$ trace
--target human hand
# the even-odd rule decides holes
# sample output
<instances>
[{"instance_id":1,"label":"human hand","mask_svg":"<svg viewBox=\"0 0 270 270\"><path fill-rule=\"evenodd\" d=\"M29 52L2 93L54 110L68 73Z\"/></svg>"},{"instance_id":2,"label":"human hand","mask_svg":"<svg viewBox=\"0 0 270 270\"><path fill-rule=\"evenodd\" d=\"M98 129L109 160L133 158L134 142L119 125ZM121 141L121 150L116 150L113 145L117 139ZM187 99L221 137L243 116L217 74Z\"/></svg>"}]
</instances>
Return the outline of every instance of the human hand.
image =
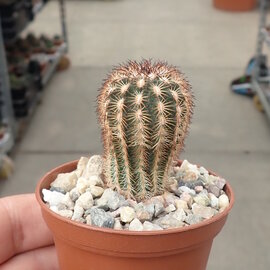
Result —
<instances>
[{"instance_id":1,"label":"human hand","mask_svg":"<svg viewBox=\"0 0 270 270\"><path fill-rule=\"evenodd\" d=\"M26 194L24 195L20 195L8 197L0 199L0 270L57 270L59 269L52 235L46 225L42 217L40 208L35 198L34 194Z\"/></svg>"}]
</instances>

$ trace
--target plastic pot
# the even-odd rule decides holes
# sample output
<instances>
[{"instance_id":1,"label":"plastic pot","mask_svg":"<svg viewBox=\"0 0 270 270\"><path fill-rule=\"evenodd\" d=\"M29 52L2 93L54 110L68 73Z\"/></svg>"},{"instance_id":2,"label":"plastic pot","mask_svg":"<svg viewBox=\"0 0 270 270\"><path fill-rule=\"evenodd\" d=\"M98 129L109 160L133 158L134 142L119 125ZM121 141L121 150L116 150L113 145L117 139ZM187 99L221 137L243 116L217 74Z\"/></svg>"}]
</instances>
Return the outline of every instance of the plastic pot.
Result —
<instances>
[{"instance_id":1,"label":"plastic pot","mask_svg":"<svg viewBox=\"0 0 270 270\"><path fill-rule=\"evenodd\" d=\"M222 10L233 11L249 11L255 8L256 4L257 4L257 0L213 0L213 3L215 7Z\"/></svg>"},{"instance_id":2,"label":"plastic pot","mask_svg":"<svg viewBox=\"0 0 270 270\"><path fill-rule=\"evenodd\" d=\"M166 269L175 270L205 270L214 237L219 233L225 223L227 216L233 205L234 201L233 191L227 182L225 190L230 199L230 205L222 212L211 218L200 223L181 228L158 231L149 231L137 232L116 230L105 228L100 228L79 223L73 221L62 217L51 211L42 200L41 190L44 188L49 188L50 183L54 180L59 173L71 172L75 169L78 161L74 161L60 166L47 173L39 182L36 189L36 197L41 207L44 219L53 234L61 270L136 270L141 269L154 270L162 270Z\"/></svg>"}]
</instances>

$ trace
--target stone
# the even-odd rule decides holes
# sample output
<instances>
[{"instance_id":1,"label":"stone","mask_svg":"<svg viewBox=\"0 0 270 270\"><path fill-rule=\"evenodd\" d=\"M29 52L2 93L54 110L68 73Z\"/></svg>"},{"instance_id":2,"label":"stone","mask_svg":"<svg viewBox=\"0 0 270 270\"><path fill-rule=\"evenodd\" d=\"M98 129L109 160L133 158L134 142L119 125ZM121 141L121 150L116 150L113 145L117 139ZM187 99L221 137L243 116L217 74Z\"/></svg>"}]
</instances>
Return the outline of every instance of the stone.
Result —
<instances>
[{"instance_id":1,"label":"stone","mask_svg":"<svg viewBox=\"0 0 270 270\"><path fill-rule=\"evenodd\" d=\"M163 200L159 199L155 198L157 199L152 200L154 204L154 209L155 209L154 213L154 217L157 217L165 211L164 204L163 205Z\"/></svg>"},{"instance_id":2,"label":"stone","mask_svg":"<svg viewBox=\"0 0 270 270\"><path fill-rule=\"evenodd\" d=\"M75 172L72 172L68 173L62 173L58 174L56 178L50 185L51 187L58 188L67 192L71 190L76 186L77 180L78 178L76 173Z\"/></svg>"},{"instance_id":3,"label":"stone","mask_svg":"<svg viewBox=\"0 0 270 270\"><path fill-rule=\"evenodd\" d=\"M74 188L70 191L70 197L73 202L75 202L80 196L81 195L77 188L76 187Z\"/></svg>"},{"instance_id":4,"label":"stone","mask_svg":"<svg viewBox=\"0 0 270 270\"><path fill-rule=\"evenodd\" d=\"M91 185L89 189L93 197L93 198L97 198L101 197L104 191L104 189L102 187L96 186Z\"/></svg>"},{"instance_id":5,"label":"stone","mask_svg":"<svg viewBox=\"0 0 270 270\"><path fill-rule=\"evenodd\" d=\"M199 222L203 221L203 218L199 216L192 214L188 214L185 219L185 222L190 225L199 223Z\"/></svg>"},{"instance_id":6,"label":"stone","mask_svg":"<svg viewBox=\"0 0 270 270\"><path fill-rule=\"evenodd\" d=\"M135 209L138 203L134 200L130 199L125 200L127 201L128 205L129 206Z\"/></svg>"},{"instance_id":7,"label":"stone","mask_svg":"<svg viewBox=\"0 0 270 270\"><path fill-rule=\"evenodd\" d=\"M210 205L210 200L208 196L209 195L207 195L202 192L200 193L193 198L194 201L198 204L203 206L207 206Z\"/></svg>"},{"instance_id":8,"label":"stone","mask_svg":"<svg viewBox=\"0 0 270 270\"><path fill-rule=\"evenodd\" d=\"M183 192L180 197L180 199L186 201L189 207L190 206L191 206L193 202L193 198L189 193L185 192Z\"/></svg>"},{"instance_id":9,"label":"stone","mask_svg":"<svg viewBox=\"0 0 270 270\"><path fill-rule=\"evenodd\" d=\"M179 193L181 193L185 192L191 195L195 195L196 194L195 190L192 189L186 186L181 186L181 188L180 186L178 190L181 192Z\"/></svg>"},{"instance_id":10,"label":"stone","mask_svg":"<svg viewBox=\"0 0 270 270\"><path fill-rule=\"evenodd\" d=\"M86 192L84 193L80 196L76 202L76 204L80 205L81 206L86 210L91 208L92 207L94 202L93 199L92 194L90 192Z\"/></svg>"},{"instance_id":11,"label":"stone","mask_svg":"<svg viewBox=\"0 0 270 270\"><path fill-rule=\"evenodd\" d=\"M202 187L204 186L198 185L200 186L196 186L194 189L196 193L198 193L202 192L204 188Z\"/></svg>"},{"instance_id":12,"label":"stone","mask_svg":"<svg viewBox=\"0 0 270 270\"><path fill-rule=\"evenodd\" d=\"M119 209L114 210L116 211L110 212L113 217L115 218L120 216L121 208L117 208Z\"/></svg>"},{"instance_id":13,"label":"stone","mask_svg":"<svg viewBox=\"0 0 270 270\"><path fill-rule=\"evenodd\" d=\"M209 175L209 174L208 170L201 166L199 169L200 174L203 175Z\"/></svg>"},{"instance_id":14,"label":"stone","mask_svg":"<svg viewBox=\"0 0 270 270\"><path fill-rule=\"evenodd\" d=\"M66 191L58 187L50 187L50 191L55 191L65 194L66 192Z\"/></svg>"},{"instance_id":15,"label":"stone","mask_svg":"<svg viewBox=\"0 0 270 270\"><path fill-rule=\"evenodd\" d=\"M86 219L86 224L88 225L92 225L92 221L91 216L90 214L86 216L85 221Z\"/></svg>"},{"instance_id":16,"label":"stone","mask_svg":"<svg viewBox=\"0 0 270 270\"><path fill-rule=\"evenodd\" d=\"M169 205L165 208L165 211L168 213L172 212L176 210L176 206L175 208L174 204L171 204Z\"/></svg>"},{"instance_id":17,"label":"stone","mask_svg":"<svg viewBox=\"0 0 270 270\"><path fill-rule=\"evenodd\" d=\"M116 192L111 189L106 189L101 197L101 198L96 201L97 206L104 209L108 208L113 211L122 206L124 206L128 205L128 203L123 196Z\"/></svg>"},{"instance_id":18,"label":"stone","mask_svg":"<svg viewBox=\"0 0 270 270\"><path fill-rule=\"evenodd\" d=\"M215 183L217 187L221 190L223 189L226 184L226 180L222 178L218 178Z\"/></svg>"},{"instance_id":19,"label":"stone","mask_svg":"<svg viewBox=\"0 0 270 270\"><path fill-rule=\"evenodd\" d=\"M218 199L219 201L218 205L219 203L219 208L227 208L225 207L229 206L229 199L227 195L226 194L222 194Z\"/></svg>"},{"instance_id":20,"label":"stone","mask_svg":"<svg viewBox=\"0 0 270 270\"><path fill-rule=\"evenodd\" d=\"M183 210L188 209L188 205L187 202L181 199L177 199L176 201L175 199L175 205L177 210L180 209L185 209Z\"/></svg>"},{"instance_id":21,"label":"stone","mask_svg":"<svg viewBox=\"0 0 270 270\"><path fill-rule=\"evenodd\" d=\"M210 207L205 206L197 204L198 203L194 203L192 206L192 210L193 214L194 214L199 217L206 219L208 219L212 217L216 212L216 210Z\"/></svg>"},{"instance_id":22,"label":"stone","mask_svg":"<svg viewBox=\"0 0 270 270\"><path fill-rule=\"evenodd\" d=\"M77 204L75 204L74 210L72 218L72 220L76 220L77 221L81 219L84 213L84 208L81 206Z\"/></svg>"},{"instance_id":23,"label":"stone","mask_svg":"<svg viewBox=\"0 0 270 270\"><path fill-rule=\"evenodd\" d=\"M220 193L220 190L218 186L214 184L210 184L208 187L208 192L212 193L217 197L219 197Z\"/></svg>"},{"instance_id":24,"label":"stone","mask_svg":"<svg viewBox=\"0 0 270 270\"><path fill-rule=\"evenodd\" d=\"M164 229L175 228L181 227L184 226L184 223L181 221L171 216L172 213L170 213L166 215L162 217L161 217L154 221L154 223L158 225Z\"/></svg>"},{"instance_id":25,"label":"stone","mask_svg":"<svg viewBox=\"0 0 270 270\"><path fill-rule=\"evenodd\" d=\"M163 228L156 224L154 224L148 221L145 221L143 224L143 230L146 231L162 230L163 230Z\"/></svg>"},{"instance_id":26,"label":"stone","mask_svg":"<svg viewBox=\"0 0 270 270\"><path fill-rule=\"evenodd\" d=\"M110 213L106 212L102 209L96 208L92 209L90 209L90 213L92 225L99 226L97 227L113 228L114 226L114 219Z\"/></svg>"},{"instance_id":27,"label":"stone","mask_svg":"<svg viewBox=\"0 0 270 270\"><path fill-rule=\"evenodd\" d=\"M210 200L210 204L212 208L218 208L219 206L219 200L214 194L210 193L208 195Z\"/></svg>"},{"instance_id":28,"label":"stone","mask_svg":"<svg viewBox=\"0 0 270 270\"><path fill-rule=\"evenodd\" d=\"M203 181L200 179L196 179L198 180L191 180L187 182L188 181L183 180L179 180L178 183L178 187L184 186L189 188L193 190L194 190L196 186L198 186L203 185Z\"/></svg>"},{"instance_id":29,"label":"stone","mask_svg":"<svg viewBox=\"0 0 270 270\"><path fill-rule=\"evenodd\" d=\"M89 160L89 158L85 157L81 157L79 161L78 160L77 168L75 172L76 172L78 178L81 177L86 168L87 164Z\"/></svg>"},{"instance_id":30,"label":"stone","mask_svg":"<svg viewBox=\"0 0 270 270\"><path fill-rule=\"evenodd\" d=\"M90 181L83 177L80 177L77 182L76 187L77 191L81 194L85 193L86 191L90 186Z\"/></svg>"},{"instance_id":31,"label":"stone","mask_svg":"<svg viewBox=\"0 0 270 270\"><path fill-rule=\"evenodd\" d=\"M125 223L129 223L134 219L136 215L135 214L135 210L132 208L128 206L124 206L126 207L122 207L120 213L120 217L121 221Z\"/></svg>"},{"instance_id":32,"label":"stone","mask_svg":"<svg viewBox=\"0 0 270 270\"><path fill-rule=\"evenodd\" d=\"M102 174L103 168L103 160L102 156L98 155L94 155L90 157L83 174L84 177L88 178L90 176L94 175L98 175Z\"/></svg>"},{"instance_id":33,"label":"stone","mask_svg":"<svg viewBox=\"0 0 270 270\"><path fill-rule=\"evenodd\" d=\"M173 177L171 177L168 184L168 191L175 193L177 195L179 195L178 186L178 181Z\"/></svg>"},{"instance_id":34,"label":"stone","mask_svg":"<svg viewBox=\"0 0 270 270\"><path fill-rule=\"evenodd\" d=\"M87 179L89 182L89 187L90 185L94 186L98 186L103 187L104 185L103 181L100 175L91 175L87 177Z\"/></svg>"},{"instance_id":35,"label":"stone","mask_svg":"<svg viewBox=\"0 0 270 270\"><path fill-rule=\"evenodd\" d=\"M132 220L129 226L129 230L132 231L141 231L143 230L143 226L139 219L136 218Z\"/></svg>"},{"instance_id":36,"label":"stone","mask_svg":"<svg viewBox=\"0 0 270 270\"><path fill-rule=\"evenodd\" d=\"M63 210L59 210L57 213L63 217L70 218L68 219L72 218L73 214L73 211L72 210L64 209Z\"/></svg>"},{"instance_id":37,"label":"stone","mask_svg":"<svg viewBox=\"0 0 270 270\"><path fill-rule=\"evenodd\" d=\"M57 206L61 203L65 196L64 194L56 191L51 191L46 189L42 189L43 199L45 202L49 203L50 206Z\"/></svg>"},{"instance_id":38,"label":"stone","mask_svg":"<svg viewBox=\"0 0 270 270\"><path fill-rule=\"evenodd\" d=\"M200 173L196 165L194 165L190 163L186 160L185 159L182 163L181 167L176 176L178 179L184 181L184 182L188 182L197 180L200 175Z\"/></svg>"},{"instance_id":39,"label":"stone","mask_svg":"<svg viewBox=\"0 0 270 270\"><path fill-rule=\"evenodd\" d=\"M70 197L70 193L68 191L63 198L61 202L63 204L69 209L72 210L74 207L74 203L71 199Z\"/></svg>"},{"instance_id":40,"label":"stone","mask_svg":"<svg viewBox=\"0 0 270 270\"><path fill-rule=\"evenodd\" d=\"M170 213L171 217L175 218L175 219L183 222L184 220L185 222L186 215L185 211L182 209L180 209L174 212Z\"/></svg>"},{"instance_id":41,"label":"stone","mask_svg":"<svg viewBox=\"0 0 270 270\"><path fill-rule=\"evenodd\" d=\"M180 198L171 193L167 192L165 192L163 196L164 199L167 206L171 204L174 204L176 199L178 199Z\"/></svg>"},{"instance_id":42,"label":"stone","mask_svg":"<svg viewBox=\"0 0 270 270\"><path fill-rule=\"evenodd\" d=\"M58 213L59 210L57 206L54 205L49 207L51 211L56 212L54 213Z\"/></svg>"},{"instance_id":43,"label":"stone","mask_svg":"<svg viewBox=\"0 0 270 270\"><path fill-rule=\"evenodd\" d=\"M114 228L114 229L119 230L123 230L122 224L121 223L119 219L115 219Z\"/></svg>"}]
</instances>

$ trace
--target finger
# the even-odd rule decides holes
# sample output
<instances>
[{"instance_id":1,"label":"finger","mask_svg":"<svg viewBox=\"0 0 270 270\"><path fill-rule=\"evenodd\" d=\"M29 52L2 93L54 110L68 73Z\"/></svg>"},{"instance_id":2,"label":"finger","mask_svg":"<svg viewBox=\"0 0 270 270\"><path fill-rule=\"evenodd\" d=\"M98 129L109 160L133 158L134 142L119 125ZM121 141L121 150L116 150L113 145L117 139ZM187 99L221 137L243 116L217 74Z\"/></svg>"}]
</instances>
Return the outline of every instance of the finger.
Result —
<instances>
[{"instance_id":1,"label":"finger","mask_svg":"<svg viewBox=\"0 0 270 270\"><path fill-rule=\"evenodd\" d=\"M0 266L0 270L19 270L17 269L26 270L59 270L58 263L55 248L54 246L48 246L50 247L45 247L30 251L23 253L20 254L12 258Z\"/></svg>"},{"instance_id":2,"label":"finger","mask_svg":"<svg viewBox=\"0 0 270 270\"><path fill-rule=\"evenodd\" d=\"M26 194L24 195L13 196L0 199L0 264L7 260L16 254L37 248L51 245L53 242L53 238L42 217L40 208L33 194Z\"/></svg>"}]
</instances>

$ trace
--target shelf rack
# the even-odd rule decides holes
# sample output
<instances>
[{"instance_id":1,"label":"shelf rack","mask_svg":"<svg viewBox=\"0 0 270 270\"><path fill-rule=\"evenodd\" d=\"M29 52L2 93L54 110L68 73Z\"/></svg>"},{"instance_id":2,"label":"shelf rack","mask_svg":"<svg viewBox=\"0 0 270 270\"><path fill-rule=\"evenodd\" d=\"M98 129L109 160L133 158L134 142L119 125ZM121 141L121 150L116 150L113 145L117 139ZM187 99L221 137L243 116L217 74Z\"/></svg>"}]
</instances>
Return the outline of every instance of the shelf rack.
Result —
<instances>
[{"instance_id":1,"label":"shelf rack","mask_svg":"<svg viewBox=\"0 0 270 270\"><path fill-rule=\"evenodd\" d=\"M260 67L262 63L263 59L263 45L266 44L270 49L270 28L267 28L267 15L269 4L269 0L260 0L260 9L259 28L258 35L254 70L252 76L252 90L256 93L260 100L261 104L262 104L267 117L270 123L270 78L268 77L266 78L260 77Z\"/></svg>"},{"instance_id":2,"label":"shelf rack","mask_svg":"<svg viewBox=\"0 0 270 270\"><path fill-rule=\"evenodd\" d=\"M40 102L42 98L42 92L37 92L33 100L28 116L23 118L18 121L15 119L14 114L11 95L5 50L5 44L14 42L21 32L27 27L31 20L25 22L19 30L18 34L13 39L9 40L4 40L2 29L1 20L1 15L0 18L0 95L1 103L0 116L2 120L2 124L4 124L6 128L6 131L4 135L0 140L0 163L3 156L10 152L13 148L15 144L16 139L21 136L21 132L22 126L27 126L37 106ZM47 84L54 73L59 62L61 58L68 50L68 45L66 20L65 5L65 0L58 0L59 4L60 20L62 31L62 35L64 42L58 49L56 53L49 59L49 63L43 75L41 83L41 87L43 87ZM33 21L36 15L42 10L47 1L43 1L34 5L33 8L32 13L34 16Z\"/></svg>"}]
</instances>

